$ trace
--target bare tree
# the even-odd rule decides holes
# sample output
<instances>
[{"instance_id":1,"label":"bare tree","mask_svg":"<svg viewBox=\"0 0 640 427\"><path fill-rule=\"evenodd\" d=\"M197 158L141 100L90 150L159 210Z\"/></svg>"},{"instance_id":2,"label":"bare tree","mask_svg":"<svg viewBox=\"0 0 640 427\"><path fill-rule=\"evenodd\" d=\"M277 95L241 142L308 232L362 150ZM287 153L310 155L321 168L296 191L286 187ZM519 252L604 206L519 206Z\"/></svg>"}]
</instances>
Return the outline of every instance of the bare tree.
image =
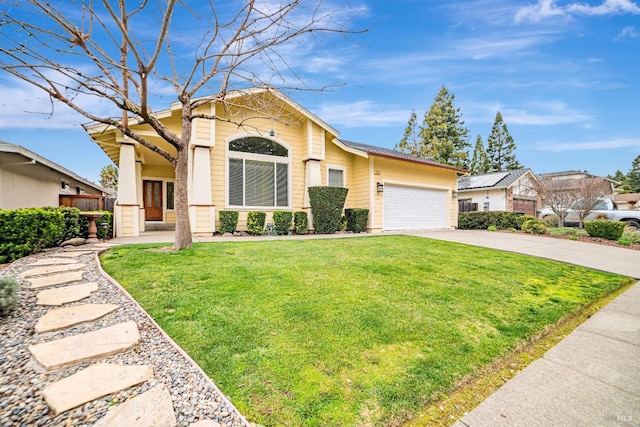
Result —
<instances>
[{"instance_id":1,"label":"bare tree","mask_svg":"<svg viewBox=\"0 0 640 427\"><path fill-rule=\"evenodd\" d=\"M558 226L562 227L570 209L575 202L579 199L578 190L569 180L556 180L546 179L535 183L535 190L541 198L542 204L548 206L558 217Z\"/></svg>"},{"instance_id":2,"label":"bare tree","mask_svg":"<svg viewBox=\"0 0 640 427\"><path fill-rule=\"evenodd\" d=\"M607 186L607 183L605 179L594 177L587 177L582 179L577 180L578 191L577 192L579 198L578 202L574 204L573 208L577 213L579 220L579 227L584 229L584 219L593 211L600 200L604 195L603 188Z\"/></svg>"},{"instance_id":3,"label":"bare tree","mask_svg":"<svg viewBox=\"0 0 640 427\"><path fill-rule=\"evenodd\" d=\"M138 143L164 157L175 168L176 249L190 247L192 242L189 220L187 194L189 143L194 119L220 120L218 116L194 112L197 108L211 102L229 104L226 95L229 91L257 86L278 86L282 88L314 90L293 70L291 48L316 48L323 37L333 35L344 36L353 32L348 29L347 9L333 9L321 0L311 1L289 0L274 2L247 0L239 2L198 2L197 8L184 0L72 0L52 3L45 0L0 0L0 69L42 90L51 99L52 111L56 102L65 104L87 119L113 127ZM174 133L153 114L151 103L170 87L181 105L181 133ZM129 123L148 125L156 134L171 145L171 150L165 149L130 127ZM245 117L237 120L239 126L244 125ZM256 107L256 114L269 114Z\"/></svg>"}]
</instances>

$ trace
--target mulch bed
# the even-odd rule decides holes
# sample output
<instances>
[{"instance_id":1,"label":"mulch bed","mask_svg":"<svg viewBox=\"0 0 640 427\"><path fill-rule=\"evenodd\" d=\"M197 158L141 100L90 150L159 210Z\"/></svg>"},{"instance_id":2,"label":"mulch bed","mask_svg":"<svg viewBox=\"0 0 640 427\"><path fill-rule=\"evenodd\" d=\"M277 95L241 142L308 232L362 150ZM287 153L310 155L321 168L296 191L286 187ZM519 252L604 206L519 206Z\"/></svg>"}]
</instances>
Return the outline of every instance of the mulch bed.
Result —
<instances>
[{"instance_id":1,"label":"mulch bed","mask_svg":"<svg viewBox=\"0 0 640 427\"><path fill-rule=\"evenodd\" d=\"M602 245L607 246L633 250L640 250L640 244L635 243L628 246L619 244L615 241L599 238L588 236L569 235L559 236L553 236L549 234L544 234L540 235L534 235L536 236L547 237L566 240L576 240L582 242ZM527 234L520 231L516 231L516 233ZM503 232L511 232L506 230L500 230ZM533 235L532 233L527 235Z\"/></svg>"}]
</instances>

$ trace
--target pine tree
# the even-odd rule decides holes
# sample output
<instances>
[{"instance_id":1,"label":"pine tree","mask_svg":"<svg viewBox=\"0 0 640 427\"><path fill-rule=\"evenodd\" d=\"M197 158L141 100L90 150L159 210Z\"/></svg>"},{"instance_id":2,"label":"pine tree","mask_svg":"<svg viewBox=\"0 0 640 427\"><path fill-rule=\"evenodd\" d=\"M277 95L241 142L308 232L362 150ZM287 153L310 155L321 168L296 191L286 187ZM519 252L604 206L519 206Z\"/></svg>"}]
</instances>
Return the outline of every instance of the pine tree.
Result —
<instances>
[{"instance_id":1,"label":"pine tree","mask_svg":"<svg viewBox=\"0 0 640 427\"><path fill-rule=\"evenodd\" d=\"M422 147L421 156L437 162L461 168L468 169L469 165L469 152L470 144L468 140L468 130L463 125L460 110L453 106L455 96L449 93L446 87L442 86L429 111L425 114L420 133Z\"/></svg>"},{"instance_id":2,"label":"pine tree","mask_svg":"<svg viewBox=\"0 0 640 427\"><path fill-rule=\"evenodd\" d=\"M403 137L400 141L394 148L395 150L407 153L421 158L421 146L419 138L419 131L417 128L417 116L414 108L411 113L411 115L404 133Z\"/></svg>"},{"instance_id":3,"label":"pine tree","mask_svg":"<svg viewBox=\"0 0 640 427\"><path fill-rule=\"evenodd\" d=\"M626 178L624 182L632 193L640 192L640 154L632 161L631 168L626 175Z\"/></svg>"},{"instance_id":4,"label":"pine tree","mask_svg":"<svg viewBox=\"0 0 640 427\"><path fill-rule=\"evenodd\" d=\"M486 151L490 164L489 172L498 172L506 170L512 170L519 169L523 167L518 161L515 154L516 145L508 130L507 126L504 122L501 113L497 112L492 129L491 133L488 139L488 146Z\"/></svg>"},{"instance_id":5,"label":"pine tree","mask_svg":"<svg viewBox=\"0 0 640 427\"><path fill-rule=\"evenodd\" d=\"M489 171L490 165L489 160L486 153L482 139L481 135L478 135L474 149L473 154L470 165L470 169L471 175L475 175L487 173Z\"/></svg>"}]
</instances>

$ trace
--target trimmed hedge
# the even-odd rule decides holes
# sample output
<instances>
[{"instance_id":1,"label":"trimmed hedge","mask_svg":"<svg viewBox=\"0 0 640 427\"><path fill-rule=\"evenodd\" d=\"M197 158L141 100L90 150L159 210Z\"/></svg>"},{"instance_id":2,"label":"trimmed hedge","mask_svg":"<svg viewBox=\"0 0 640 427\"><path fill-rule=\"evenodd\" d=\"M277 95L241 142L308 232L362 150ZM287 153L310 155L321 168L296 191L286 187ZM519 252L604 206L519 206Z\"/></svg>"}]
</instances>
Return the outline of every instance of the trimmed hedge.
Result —
<instances>
[{"instance_id":1,"label":"trimmed hedge","mask_svg":"<svg viewBox=\"0 0 640 427\"><path fill-rule=\"evenodd\" d=\"M294 227L296 234L301 235L306 235L308 232L308 216L307 212L303 211L299 211L294 213Z\"/></svg>"},{"instance_id":2,"label":"trimmed hedge","mask_svg":"<svg viewBox=\"0 0 640 427\"><path fill-rule=\"evenodd\" d=\"M239 211L219 211L219 220L220 224L219 229L220 233L224 234L227 233L236 233L239 216Z\"/></svg>"},{"instance_id":3,"label":"trimmed hedge","mask_svg":"<svg viewBox=\"0 0 640 427\"><path fill-rule=\"evenodd\" d=\"M249 234L256 235L260 235L264 234L264 229L266 218L266 212L249 212L247 216L247 229Z\"/></svg>"},{"instance_id":4,"label":"trimmed hedge","mask_svg":"<svg viewBox=\"0 0 640 427\"><path fill-rule=\"evenodd\" d=\"M65 221L63 213L59 210L52 208L29 208L13 210L0 210L0 234L2 238L0 242L0 263L10 262L25 256L59 244L63 241Z\"/></svg>"},{"instance_id":5,"label":"trimmed hedge","mask_svg":"<svg viewBox=\"0 0 640 427\"><path fill-rule=\"evenodd\" d=\"M519 229L518 222L518 218L524 215L512 212L491 211L487 212L473 212L459 213L458 218L458 229L467 229L486 230L489 226L494 226L498 229L504 230L512 228Z\"/></svg>"},{"instance_id":6,"label":"trimmed hedge","mask_svg":"<svg viewBox=\"0 0 640 427\"><path fill-rule=\"evenodd\" d=\"M533 234L544 234L546 231L546 223L541 220L534 219L532 220L528 220L524 222L522 226L522 230L526 233Z\"/></svg>"},{"instance_id":7,"label":"trimmed hedge","mask_svg":"<svg viewBox=\"0 0 640 427\"><path fill-rule=\"evenodd\" d=\"M626 223L621 221L603 220L584 221L585 228L589 236L603 238L609 240L617 240L622 237Z\"/></svg>"},{"instance_id":8,"label":"trimmed hedge","mask_svg":"<svg viewBox=\"0 0 640 427\"><path fill-rule=\"evenodd\" d=\"M356 233L360 233L366 231L369 210L361 208L352 208L348 209L345 209L345 214L347 221L347 230Z\"/></svg>"},{"instance_id":9,"label":"trimmed hedge","mask_svg":"<svg viewBox=\"0 0 640 427\"><path fill-rule=\"evenodd\" d=\"M530 215L520 215L516 218L517 228L521 230L523 225L526 221L532 220L536 220L538 219L534 216Z\"/></svg>"},{"instance_id":10,"label":"trimmed hedge","mask_svg":"<svg viewBox=\"0 0 640 427\"><path fill-rule=\"evenodd\" d=\"M293 213L289 211L273 211L273 217L275 230L278 235L289 235L293 218Z\"/></svg>"},{"instance_id":11,"label":"trimmed hedge","mask_svg":"<svg viewBox=\"0 0 640 427\"><path fill-rule=\"evenodd\" d=\"M343 209L346 198L348 192L347 188L338 187L316 186L308 188L310 199L310 203L313 216L313 226L316 234L333 234L339 227Z\"/></svg>"}]
</instances>

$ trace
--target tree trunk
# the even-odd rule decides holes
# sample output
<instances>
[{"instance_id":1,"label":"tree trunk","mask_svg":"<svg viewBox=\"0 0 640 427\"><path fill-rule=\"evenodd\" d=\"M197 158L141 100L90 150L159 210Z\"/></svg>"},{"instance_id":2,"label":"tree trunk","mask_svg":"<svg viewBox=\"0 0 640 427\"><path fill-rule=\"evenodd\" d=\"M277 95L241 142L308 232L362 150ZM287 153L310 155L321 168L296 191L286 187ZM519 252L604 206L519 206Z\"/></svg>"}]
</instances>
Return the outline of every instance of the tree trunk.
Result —
<instances>
[{"instance_id":1,"label":"tree trunk","mask_svg":"<svg viewBox=\"0 0 640 427\"><path fill-rule=\"evenodd\" d=\"M192 237L190 224L188 200L188 174L189 152L189 137L183 134L180 143L180 148L177 153L177 157L175 165L175 203L176 217L175 240L173 249L178 250L192 247Z\"/></svg>"}]
</instances>

